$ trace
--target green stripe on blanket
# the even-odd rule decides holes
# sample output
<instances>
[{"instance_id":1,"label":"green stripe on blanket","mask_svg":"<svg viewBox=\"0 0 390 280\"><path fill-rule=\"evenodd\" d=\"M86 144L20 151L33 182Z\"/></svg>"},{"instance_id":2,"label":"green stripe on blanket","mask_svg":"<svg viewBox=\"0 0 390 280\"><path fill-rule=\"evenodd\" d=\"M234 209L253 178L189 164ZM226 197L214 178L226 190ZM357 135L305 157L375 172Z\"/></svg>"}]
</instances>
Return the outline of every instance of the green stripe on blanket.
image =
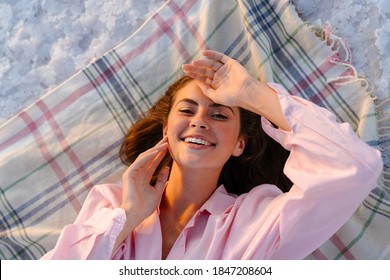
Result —
<instances>
[{"instance_id":1,"label":"green stripe on blanket","mask_svg":"<svg viewBox=\"0 0 390 280\"><path fill-rule=\"evenodd\" d=\"M322 30L309 27L298 17L293 6L286 0L263 1L233 0L216 1L198 0L170 0L147 20L145 24L123 43L93 63L12 119L0 128L0 259L37 259L53 247L63 226L73 222L89 190L97 183L119 182L124 169L117 155L120 144L127 129L160 97L167 86L181 75L181 65L198 56L202 49L209 48L221 51L241 61L252 74L265 81L274 81L283 85L294 95L299 95L334 112L339 120L349 122L364 141L376 148L380 148L380 140L377 134L377 120L373 100L361 80L352 77L355 69L344 58L344 44L331 34L324 33L325 37L321 41L317 36ZM307 258L328 259L363 259L390 258L390 253L387 233L390 229L389 194L378 187L373 191L343 228ZM331 43L340 49L335 51L324 42Z\"/></svg>"}]
</instances>

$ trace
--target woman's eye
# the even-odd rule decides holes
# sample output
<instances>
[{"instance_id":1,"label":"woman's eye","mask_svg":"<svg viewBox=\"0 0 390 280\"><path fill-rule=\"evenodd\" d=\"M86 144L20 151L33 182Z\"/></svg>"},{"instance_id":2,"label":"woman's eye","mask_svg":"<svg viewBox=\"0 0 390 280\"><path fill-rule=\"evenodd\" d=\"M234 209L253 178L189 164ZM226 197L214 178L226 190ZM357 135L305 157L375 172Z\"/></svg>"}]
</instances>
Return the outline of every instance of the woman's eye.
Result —
<instances>
[{"instance_id":1,"label":"woman's eye","mask_svg":"<svg viewBox=\"0 0 390 280\"><path fill-rule=\"evenodd\" d=\"M213 114L213 116L214 118L223 120L227 119L227 116L223 114L219 113L217 113Z\"/></svg>"},{"instance_id":2,"label":"woman's eye","mask_svg":"<svg viewBox=\"0 0 390 280\"><path fill-rule=\"evenodd\" d=\"M192 110L188 109L180 109L179 112L185 114L193 114Z\"/></svg>"}]
</instances>

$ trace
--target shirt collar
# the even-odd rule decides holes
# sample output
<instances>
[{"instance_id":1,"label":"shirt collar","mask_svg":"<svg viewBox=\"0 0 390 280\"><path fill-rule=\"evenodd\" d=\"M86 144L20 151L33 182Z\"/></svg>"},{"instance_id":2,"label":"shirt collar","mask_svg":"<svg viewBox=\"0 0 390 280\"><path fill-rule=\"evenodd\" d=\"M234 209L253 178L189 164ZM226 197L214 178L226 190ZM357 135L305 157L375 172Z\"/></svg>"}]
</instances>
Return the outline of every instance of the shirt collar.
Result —
<instances>
[{"instance_id":1,"label":"shirt collar","mask_svg":"<svg viewBox=\"0 0 390 280\"><path fill-rule=\"evenodd\" d=\"M201 212L205 210L209 212L212 215L219 215L224 213L229 207L233 206L237 196L228 193L225 188L224 185L220 185L203 205L199 210L199 212Z\"/></svg>"}]
</instances>

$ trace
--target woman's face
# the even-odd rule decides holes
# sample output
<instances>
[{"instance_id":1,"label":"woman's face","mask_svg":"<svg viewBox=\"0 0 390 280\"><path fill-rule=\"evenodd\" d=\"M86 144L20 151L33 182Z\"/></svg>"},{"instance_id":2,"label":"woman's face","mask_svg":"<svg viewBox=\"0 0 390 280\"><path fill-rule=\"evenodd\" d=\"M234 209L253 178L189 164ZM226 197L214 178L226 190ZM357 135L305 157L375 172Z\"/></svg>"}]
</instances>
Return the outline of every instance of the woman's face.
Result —
<instances>
[{"instance_id":1,"label":"woman's face","mask_svg":"<svg viewBox=\"0 0 390 280\"><path fill-rule=\"evenodd\" d=\"M169 149L171 155L176 164L184 168L209 169L214 169L220 171L231 155L238 156L242 153L245 147L245 140L239 135L240 129L240 112L238 107L229 107L214 103L211 99L205 96L195 82L191 81L182 88L176 92L166 126L164 126L164 135L168 135Z\"/></svg>"}]
</instances>

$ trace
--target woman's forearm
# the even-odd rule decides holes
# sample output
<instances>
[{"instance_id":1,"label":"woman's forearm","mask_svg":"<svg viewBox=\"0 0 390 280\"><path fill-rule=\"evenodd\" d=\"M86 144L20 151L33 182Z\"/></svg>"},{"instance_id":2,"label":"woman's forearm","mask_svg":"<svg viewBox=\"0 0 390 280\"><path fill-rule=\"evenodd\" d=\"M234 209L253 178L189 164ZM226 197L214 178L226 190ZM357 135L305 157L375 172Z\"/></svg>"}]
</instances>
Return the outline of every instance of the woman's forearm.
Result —
<instances>
[{"instance_id":1,"label":"woman's forearm","mask_svg":"<svg viewBox=\"0 0 390 280\"><path fill-rule=\"evenodd\" d=\"M291 131L291 128L286 119L282 111L277 92L265 83L259 81L252 77L248 82L248 86L246 87L245 92L241 95L243 96L242 101L241 107L248 110L260 115L267 119L279 128L286 131Z\"/></svg>"}]
</instances>

